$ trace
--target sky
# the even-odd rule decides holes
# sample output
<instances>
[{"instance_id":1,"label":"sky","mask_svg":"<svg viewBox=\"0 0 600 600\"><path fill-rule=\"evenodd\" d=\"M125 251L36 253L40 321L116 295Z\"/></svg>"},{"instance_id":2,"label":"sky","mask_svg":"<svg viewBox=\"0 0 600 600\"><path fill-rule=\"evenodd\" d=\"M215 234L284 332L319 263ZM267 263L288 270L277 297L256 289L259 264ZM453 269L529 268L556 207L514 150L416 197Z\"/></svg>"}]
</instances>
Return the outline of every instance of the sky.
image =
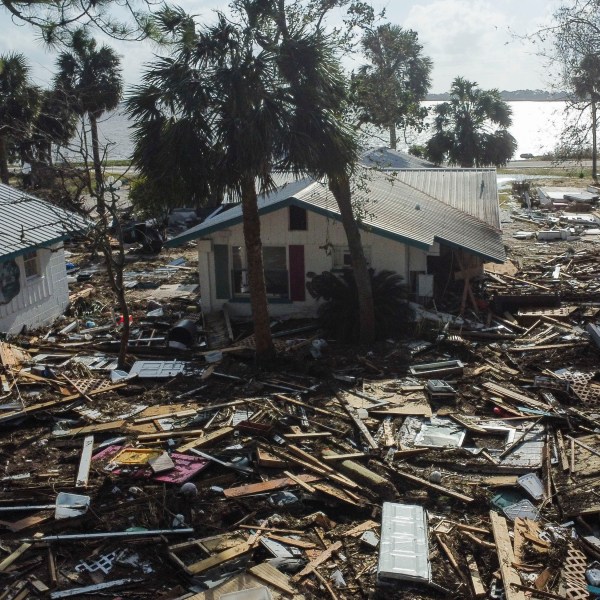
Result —
<instances>
[{"instance_id":1,"label":"sky","mask_svg":"<svg viewBox=\"0 0 600 600\"><path fill-rule=\"evenodd\" d=\"M554 0L372 0L373 7L378 11L385 8L385 21L416 31L425 53L433 62L431 93L447 92L454 77L461 76L476 82L484 89L496 88L503 90L532 89L552 89L549 72L543 59L536 54L536 48L519 40L519 36L533 32L549 22L553 11L560 1ZM0 6L0 53L21 52L29 59L34 81L45 86L52 76L56 55L44 47L34 29L28 25L17 25L5 9ZM138 83L144 65L150 61L156 49L149 43L119 42L107 40L122 57L123 73L126 85ZM177 0L176 4L196 15L199 21L212 20L215 8L225 8L228 0ZM348 69L357 68L361 63L361 56L345 56L344 63Z\"/></svg>"}]
</instances>

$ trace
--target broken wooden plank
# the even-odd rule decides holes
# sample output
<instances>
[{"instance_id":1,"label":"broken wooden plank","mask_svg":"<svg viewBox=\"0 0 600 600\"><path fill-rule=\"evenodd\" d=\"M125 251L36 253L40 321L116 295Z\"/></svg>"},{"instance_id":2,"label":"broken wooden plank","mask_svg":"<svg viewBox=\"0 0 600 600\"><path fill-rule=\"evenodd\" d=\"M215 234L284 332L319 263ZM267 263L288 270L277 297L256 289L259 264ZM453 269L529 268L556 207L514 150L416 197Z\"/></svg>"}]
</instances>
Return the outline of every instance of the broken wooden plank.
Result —
<instances>
[{"instance_id":1,"label":"broken wooden plank","mask_svg":"<svg viewBox=\"0 0 600 600\"><path fill-rule=\"evenodd\" d=\"M504 589L506 596L506 600L527 600L525 594L521 591L512 587L516 584L520 585L521 581L519 575L512 565L515 561L515 558L506 519L494 511L490 511L490 518L501 571L502 579L504 583Z\"/></svg>"},{"instance_id":2,"label":"broken wooden plank","mask_svg":"<svg viewBox=\"0 0 600 600\"><path fill-rule=\"evenodd\" d=\"M288 471L284 471L284 474L296 483L302 488L310 493L314 493L316 492L315 488L301 479L295 476L295 475Z\"/></svg>"},{"instance_id":3,"label":"broken wooden plank","mask_svg":"<svg viewBox=\"0 0 600 600\"><path fill-rule=\"evenodd\" d=\"M342 545L342 541L338 541L333 544L327 548L313 560L309 563L298 573L294 575L291 579L292 582L296 582L305 576L309 574L318 566L329 559L333 553L341 549Z\"/></svg>"},{"instance_id":4,"label":"broken wooden plank","mask_svg":"<svg viewBox=\"0 0 600 600\"><path fill-rule=\"evenodd\" d=\"M475 560L473 555L467 554L466 559L468 569L475 598L482 598L486 596L486 591L483 585L477 564Z\"/></svg>"},{"instance_id":5,"label":"broken wooden plank","mask_svg":"<svg viewBox=\"0 0 600 600\"><path fill-rule=\"evenodd\" d=\"M399 470L395 468L389 468L392 472L421 486L432 489L439 492L467 503L473 502L474 498L440 485L433 483L429 481L413 475Z\"/></svg>"},{"instance_id":6,"label":"broken wooden plank","mask_svg":"<svg viewBox=\"0 0 600 600\"><path fill-rule=\"evenodd\" d=\"M360 432L371 449L375 450L379 450L379 445L372 436L365 424L355 411L341 395L336 394L336 398L342 407L346 411Z\"/></svg>"},{"instance_id":7,"label":"broken wooden plank","mask_svg":"<svg viewBox=\"0 0 600 600\"><path fill-rule=\"evenodd\" d=\"M233 433L234 427L227 426L199 437L177 448L177 452L184 453L193 448L204 447L208 446L229 436Z\"/></svg>"},{"instance_id":8,"label":"broken wooden plank","mask_svg":"<svg viewBox=\"0 0 600 600\"><path fill-rule=\"evenodd\" d=\"M245 485L226 489L223 491L225 497L230 498L264 493L284 488L295 484L295 482L289 478L285 477L258 483ZM307 474L297 476L298 478L307 483L319 481L323 477Z\"/></svg>"},{"instance_id":9,"label":"broken wooden plank","mask_svg":"<svg viewBox=\"0 0 600 600\"><path fill-rule=\"evenodd\" d=\"M35 542L27 542L22 544L0 563L0 572L4 572L22 555L29 549L33 546ZM37 538L42 538L44 533L37 533L32 537Z\"/></svg>"},{"instance_id":10,"label":"broken wooden plank","mask_svg":"<svg viewBox=\"0 0 600 600\"><path fill-rule=\"evenodd\" d=\"M186 572L191 575L197 575L216 567L224 563L249 552L253 547L247 543L243 543L231 548L227 549L217 554L207 558L185 566Z\"/></svg>"},{"instance_id":11,"label":"broken wooden plank","mask_svg":"<svg viewBox=\"0 0 600 600\"><path fill-rule=\"evenodd\" d=\"M313 549L317 547L316 543L304 541L306 540L293 538L285 536L281 536L273 533L267 533L264 537L268 538L281 543L287 545L304 549Z\"/></svg>"},{"instance_id":12,"label":"broken wooden plank","mask_svg":"<svg viewBox=\"0 0 600 600\"><path fill-rule=\"evenodd\" d=\"M94 442L94 435L89 435L84 438L79 467L76 479L75 487L87 487Z\"/></svg>"},{"instance_id":13,"label":"broken wooden plank","mask_svg":"<svg viewBox=\"0 0 600 600\"><path fill-rule=\"evenodd\" d=\"M507 388L505 388L492 382L484 382L481 386L490 392L512 400L518 402L525 404L534 408L547 411L551 409L550 406L535 399L533 399L520 393Z\"/></svg>"},{"instance_id":14,"label":"broken wooden plank","mask_svg":"<svg viewBox=\"0 0 600 600\"><path fill-rule=\"evenodd\" d=\"M265 562L254 566L247 570L249 573L286 594L291 595L296 594L296 591L289 584L289 578L280 571L268 563Z\"/></svg>"}]
</instances>

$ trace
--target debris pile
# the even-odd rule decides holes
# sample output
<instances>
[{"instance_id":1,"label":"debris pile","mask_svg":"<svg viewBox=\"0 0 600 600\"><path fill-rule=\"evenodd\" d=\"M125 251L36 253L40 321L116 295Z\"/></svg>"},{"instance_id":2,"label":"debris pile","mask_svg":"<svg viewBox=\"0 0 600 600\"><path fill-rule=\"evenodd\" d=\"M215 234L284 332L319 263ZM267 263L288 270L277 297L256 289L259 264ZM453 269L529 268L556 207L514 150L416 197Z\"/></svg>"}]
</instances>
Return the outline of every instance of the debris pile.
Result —
<instances>
[{"instance_id":1,"label":"debris pile","mask_svg":"<svg viewBox=\"0 0 600 600\"><path fill-rule=\"evenodd\" d=\"M155 287L142 282L159 278L155 267L131 274L132 335L126 369L118 369L119 317L91 280L78 282L67 319L48 330L0 343L0 512L3 531L0 552L1 599L114 597L167 599L372 598L584 598L600 594L600 497L595 493L600 476L600 378L594 249L583 242L516 240L510 264L486 269L475 290L482 301L460 316L417 310L420 335L365 350L323 341L314 324L286 324L276 342L282 358L271 370L256 370L251 362L252 338L236 338L226 314L208 320L201 312L184 264L165 266L172 282Z\"/></svg>"}]
</instances>

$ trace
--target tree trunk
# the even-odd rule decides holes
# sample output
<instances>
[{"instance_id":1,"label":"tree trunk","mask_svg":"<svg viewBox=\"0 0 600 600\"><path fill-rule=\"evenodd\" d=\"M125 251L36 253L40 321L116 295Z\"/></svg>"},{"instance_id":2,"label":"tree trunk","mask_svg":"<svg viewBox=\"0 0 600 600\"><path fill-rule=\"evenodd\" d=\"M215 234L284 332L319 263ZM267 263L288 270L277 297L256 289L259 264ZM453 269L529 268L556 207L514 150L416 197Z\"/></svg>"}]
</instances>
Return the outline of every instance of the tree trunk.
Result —
<instances>
[{"instance_id":1,"label":"tree trunk","mask_svg":"<svg viewBox=\"0 0 600 600\"><path fill-rule=\"evenodd\" d=\"M102 165L100 156L99 139L98 134L97 117L94 113L89 113L90 126L92 142L92 153L95 178L97 201L97 212L102 215L105 211L104 190L103 180Z\"/></svg>"},{"instance_id":2,"label":"tree trunk","mask_svg":"<svg viewBox=\"0 0 600 600\"><path fill-rule=\"evenodd\" d=\"M595 100L592 100L592 162L592 178L595 183L597 180L597 108Z\"/></svg>"},{"instance_id":3,"label":"tree trunk","mask_svg":"<svg viewBox=\"0 0 600 600\"><path fill-rule=\"evenodd\" d=\"M260 234L260 224L257 201L257 193L253 176L245 176L242 181L242 194L243 228L246 251L248 279L255 338L256 360L260 365L275 357L275 350L271 334L263 264L262 245Z\"/></svg>"},{"instance_id":4,"label":"tree trunk","mask_svg":"<svg viewBox=\"0 0 600 600\"><path fill-rule=\"evenodd\" d=\"M102 220L102 227L100 243L106 260L107 270L110 285L117 298L118 305L123 319L119 352L118 357L118 369L124 369L126 365L126 360L131 327L129 317L130 313L128 307L126 295L126 289L124 285L123 276L125 264L125 254L122 227L117 217L116 212L112 212L108 215L103 213ZM109 217L116 223L116 235L118 242L118 258L114 257L108 233Z\"/></svg>"},{"instance_id":5,"label":"tree trunk","mask_svg":"<svg viewBox=\"0 0 600 600\"><path fill-rule=\"evenodd\" d=\"M375 315L372 288L367 264L362 245L359 227L352 211L350 182L347 174L336 178L329 178L329 187L337 202L341 215L342 221L347 238L357 290L360 315L360 343L369 344L375 340Z\"/></svg>"},{"instance_id":6,"label":"tree trunk","mask_svg":"<svg viewBox=\"0 0 600 600\"><path fill-rule=\"evenodd\" d=\"M390 141L390 148L395 150L396 148L397 150L397 132L396 128L395 123L390 123L389 127Z\"/></svg>"},{"instance_id":7,"label":"tree trunk","mask_svg":"<svg viewBox=\"0 0 600 600\"><path fill-rule=\"evenodd\" d=\"M9 179L8 160L6 144L6 138L0 134L0 179L4 184L9 185Z\"/></svg>"}]
</instances>

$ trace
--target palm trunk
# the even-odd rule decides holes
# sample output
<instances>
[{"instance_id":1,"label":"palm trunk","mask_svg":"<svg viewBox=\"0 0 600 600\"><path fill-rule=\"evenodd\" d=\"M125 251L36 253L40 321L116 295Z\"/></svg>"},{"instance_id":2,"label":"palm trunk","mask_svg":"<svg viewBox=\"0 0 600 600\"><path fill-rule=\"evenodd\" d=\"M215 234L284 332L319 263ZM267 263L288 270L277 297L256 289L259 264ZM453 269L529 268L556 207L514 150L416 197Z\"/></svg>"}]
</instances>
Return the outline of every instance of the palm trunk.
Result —
<instances>
[{"instance_id":1,"label":"palm trunk","mask_svg":"<svg viewBox=\"0 0 600 600\"><path fill-rule=\"evenodd\" d=\"M347 174L339 177L329 179L329 187L335 198L339 208L343 225L347 238L357 290L360 315L360 343L369 344L375 340L375 317L373 296L370 277L367 264L362 245L359 227L352 210L350 183Z\"/></svg>"},{"instance_id":2,"label":"palm trunk","mask_svg":"<svg viewBox=\"0 0 600 600\"><path fill-rule=\"evenodd\" d=\"M275 350L271 334L262 253L262 244L260 234L260 222L258 210L256 188L253 176L245 176L242 181L242 196L243 228L247 259L247 270L255 338L256 360L260 365L275 357Z\"/></svg>"},{"instance_id":3,"label":"palm trunk","mask_svg":"<svg viewBox=\"0 0 600 600\"><path fill-rule=\"evenodd\" d=\"M95 114L89 113L90 126L92 142L92 152L97 198L97 212L102 215L105 211L104 192L102 166L100 157L99 140L98 133L97 118Z\"/></svg>"},{"instance_id":4,"label":"palm trunk","mask_svg":"<svg viewBox=\"0 0 600 600\"><path fill-rule=\"evenodd\" d=\"M390 123L389 126L390 144L390 148L395 150L396 148L397 150L397 132L396 127L394 123Z\"/></svg>"},{"instance_id":5,"label":"palm trunk","mask_svg":"<svg viewBox=\"0 0 600 600\"><path fill-rule=\"evenodd\" d=\"M597 108L595 100L592 100L592 178L595 183L597 180Z\"/></svg>"},{"instance_id":6,"label":"palm trunk","mask_svg":"<svg viewBox=\"0 0 600 600\"><path fill-rule=\"evenodd\" d=\"M9 179L8 160L6 144L6 138L2 135L0 135L0 179L4 184L9 185Z\"/></svg>"}]
</instances>

